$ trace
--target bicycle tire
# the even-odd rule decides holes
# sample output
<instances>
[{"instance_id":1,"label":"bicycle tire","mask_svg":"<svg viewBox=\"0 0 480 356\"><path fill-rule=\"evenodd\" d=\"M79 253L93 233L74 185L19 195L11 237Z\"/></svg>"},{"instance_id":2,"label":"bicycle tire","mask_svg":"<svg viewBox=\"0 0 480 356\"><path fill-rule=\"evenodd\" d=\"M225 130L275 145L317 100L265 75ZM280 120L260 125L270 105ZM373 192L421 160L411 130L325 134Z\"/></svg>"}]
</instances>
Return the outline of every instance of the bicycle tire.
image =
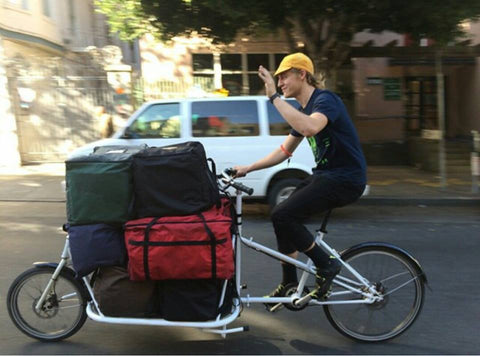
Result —
<instances>
[{"instance_id":1,"label":"bicycle tire","mask_svg":"<svg viewBox=\"0 0 480 356\"><path fill-rule=\"evenodd\" d=\"M76 279L72 271L63 268L41 310L37 312L35 306L52 275L55 270L53 266L33 267L19 275L10 286L7 297L7 307L10 318L16 327L25 334L33 338L43 341L58 341L69 337L76 333L83 325L87 317L86 308L87 298L84 286Z\"/></svg>"},{"instance_id":2,"label":"bicycle tire","mask_svg":"<svg viewBox=\"0 0 480 356\"><path fill-rule=\"evenodd\" d=\"M379 244L367 246L349 250L342 254L342 259L350 264L365 278L376 285L377 290L381 291L385 296L383 301L370 304L327 304L323 306L328 320L333 327L342 334L357 341L368 342L379 342L389 340L405 332L414 322L422 310L425 296L425 280L422 271L419 266L410 256L395 248ZM340 275L353 279L352 275L344 267ZM335 285L332 292L346 290L341 287ZM404 301L409 309L405 311L404 307L396 308ZM361 294L352 294L352 299L362 299ZM332 301L336 297L332 293ZM394 309L390 312L387 308Z\"/></svg>"}]
</instances>

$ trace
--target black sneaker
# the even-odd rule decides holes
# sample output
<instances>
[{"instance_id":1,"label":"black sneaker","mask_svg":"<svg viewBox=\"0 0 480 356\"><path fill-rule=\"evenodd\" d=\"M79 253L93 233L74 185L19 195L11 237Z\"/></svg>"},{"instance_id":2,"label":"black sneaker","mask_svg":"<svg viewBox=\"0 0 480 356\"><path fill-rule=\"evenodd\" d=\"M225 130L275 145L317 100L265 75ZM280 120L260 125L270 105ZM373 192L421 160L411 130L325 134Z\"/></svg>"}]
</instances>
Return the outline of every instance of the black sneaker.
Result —
<instances>
[{"instance_id":1,"label":"black sneaker","mask_svg":"<svg viewBox=\"0 0 480 356\"><path fill-rule=\"evenodd\" d=\"M283 297L286 289L284 284L280 283L275 290L263 297L269 298L267 297ZM265 306L268 311L273 313L279 310L283 307L283 303L264 303Z\"/></svg>"},{"instance_id":2,"label":"black sneaker","mask_svg":"<svg viewBox=\"0 0 480 356\"><path fill-rule=\"evenodd\" d=\"M332 259L329 263L329 265L323 269L317 269L316 277L316 286L315 290L310 293L311 297L318 299L323 299L328 298L331 292L332 281L334 280L335 276L339 274L342 266L340 262L336 259Z\"/></svg>"}]
</instances>

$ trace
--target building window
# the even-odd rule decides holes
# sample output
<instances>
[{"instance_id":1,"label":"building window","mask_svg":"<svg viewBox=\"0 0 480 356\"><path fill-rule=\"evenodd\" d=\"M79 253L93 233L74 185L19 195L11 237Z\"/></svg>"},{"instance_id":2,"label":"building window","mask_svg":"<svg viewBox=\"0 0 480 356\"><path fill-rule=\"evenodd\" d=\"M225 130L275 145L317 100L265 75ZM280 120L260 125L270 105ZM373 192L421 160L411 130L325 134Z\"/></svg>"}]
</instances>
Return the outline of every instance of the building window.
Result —
<instances>
[{"instance_id":1,"label":"building window","mask_svg":"<svg viewBox=\"0 0 480 356\"><path fill-rule=\"evenodd\" d=\"M222 71L242 71L242 67L241 54L222 54L220 55L221 65Z\"/></svg>"},{"instance_id":2,"label":"building window","mask_svg":"<svg viewBox=\"0 0 480 356\"><path fill-rule=\"evenodd\" d=\"M222 87L228 90L230 96L236 96L244 94L244 86L242 66L242 54L220 54L221 75Z\"/></svg>"},{"instance_id":3,"label":"building window","mask_svg":"<svg viewBox=\"0 0 480 356\"><path fill-rule=\"evenodd\" d=\"M436 77L406 77L406 107L407 129L412 132L419 131L422 129L427 129L434 130L438 129L437 106Z\"/></svg>"},{"instance_id":4,"label":"building window","mask_svg":"<svg viewBox=\"0 0 480 356\"><path fill-rule=\"evenodd\" d=\"M68 4L68 8L70 24L70 35L75 35L75 15L74 0L69 0Z\"/></svg>"},{"instance_id":5,"label":"building window","mask_svg":"<svg viewBox=\"0 0 480 356\"><path fill-rule=\"evenodd\" d=\"M43 0L43 14L47 17L51 17L51 5L50 1L52 0Z\"/></svg>"},{"instance_id":6,"label":"building window","mask_svg":"<svg viewBox=\"0 0 480 356\"><path fill-rule=\"evenodd\" d=\"M265 66L263 67L269 68L269 55L267 54L249 54L247 55L248 65L248 71L252 71L257 72L260 65Z\"/></svg>"},{"instance_id":7,"label":"building window","mask_svg":"<svg viewBox=\"0 0 480 356\"><path fill-rule=\"evenodd\" d=\"M250 53L246 54L234 53L224 53L220 54L192 54L192 63L194 79L194 83L206 90L208 83L215 89L220 89L214 85L216 83L229 91L229 96L238 95L261 95L265 94L263 81L258 76L258 69L260 65L270 69L272 73L286 54L279 53ZM215 78L218 78L218 82L215 82Z\"/></svg>"},{"instance_id":8,"label":"building window","mask_svg":"<svg viewBox=\"0 0 480 356\"><path fill-rule=\"evenodd\" d=\"M29 10L29 0L4 0L4 4L10 6L20 8L24 10Z\"/></svg>"},{"instance_id":9,"label":"building window","mask_svg":"<svg viewBox=\"0 0 480 356\"><path fill-rule=\"evenodd\" d=\"M207 92L211 92L215 89L214 80L214 59L213 54L192 54L193 78L194 86L203 90Z\"/></svg>"},{"instance_id":10,"label":"building window","mask_svg":"<svg viewBox=\"0 0 480 356\"><path fill-rule=\"evenodd\" d=\"M229 91L229 95L232 96L237 96L242 95L243 91L243 81L242 74L225 74L222 70L222 82L223 88L227 89Z\"/></svg>"},{"instance_id":11,"label":"building window","mask_svg":"<svg viewBox=\"0 0 480 356\"><path fill-rule=\"evenodd\" d=\"M196 71L213 71L213 54L194 54L192 55L193 65L193 70Z\"/></svg>"},{"instance_id":12,"label":"building window","mask_svg":"<svg viewBox=\"0 0 480 356\"><path fill-rule=\"evenodd\" d=\"M275 68L278 67L278 66L285 56L289 54L287 53L278 53L274 55L275 61Z\"/></svg>"},{"instance_id":13,"label":"building window","mask_svg":"<svg viewBox=\"0 0 480 356\"><path fill-rule=\"evenodd\" d=\"M260 65L266 68L273 70L273 68L270 68L270 54L248 54L247 57L248 81L248 85L249 95L261 95L265 94L265 87L263 81L259 78L258 73L258 69Z\"/></svg>"},{"instance_id":14,"label":"building window","mask_svg":"<svg viewBox=\"0 0 480 356\"><path fill-rule=\"evenodd\" d=\"M238 101L222 100L220 101L201 101L192 103L192 133L193 137L216 137L239 136L259 136L258 110L256 101L244 100Z\"/></svg>"},{"instance_id":15,"label":"building window","mask_svg":"<svg viewBox=\"0 0 480 356\"><path fill-rule=\"evenodd\" d=\"M265 93L265 86L263 81L259 77L257 72L253 73L248 74L248 83L249 95L264 95Z\"/></svg>"}]
</instances>

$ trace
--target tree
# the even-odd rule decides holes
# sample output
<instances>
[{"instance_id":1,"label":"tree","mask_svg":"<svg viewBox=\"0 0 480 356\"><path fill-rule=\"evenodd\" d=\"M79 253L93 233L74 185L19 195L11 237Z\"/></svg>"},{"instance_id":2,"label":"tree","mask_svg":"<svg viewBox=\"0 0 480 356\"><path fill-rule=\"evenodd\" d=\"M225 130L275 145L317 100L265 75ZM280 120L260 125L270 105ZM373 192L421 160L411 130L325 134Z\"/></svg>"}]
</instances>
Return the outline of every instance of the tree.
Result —
<instances>
[{"instance_id":1,"label":"tree","mask_svg":"<svg viewBox=\"0 0 480 356\"><path fill-rule=\"evenodd\" d=\"M140 0L95 0L96 11L105 14L110 28L110 32L118 34L120 39L128 42L140 37L149 32L154 32L157 30L150 25L150 17L143 12L142 5Z\"/></svg>"},{"instance_id":2,"label":"tree","mask_svg":"<svg viewBox=\"0 0 480 356\"><path fill-rule=\"evenodd\" d=\"M107 15L112 31L119 32L122 38L132 39L154 29L157 36L163 40L170 39L177 35L189 35L194 33L211 38L215 42L229 43L240 33L252 36L259 36L272 31L283 32L288 40L292 52L300 50L306 53L314 60L316 67L328 75L343 64L349 55L351 41L356 33L366 30L373 32L391 31L409 34L412 39L427 38L433 39L438 46L442 46L465 35L460 25L464 21L478 19L480 14L480 0L418 0L414 1L380 0L212 0L95 0L99 10ZM300 40L305 44L300 49L297 44Z\"/></svg>"}]
</instances>

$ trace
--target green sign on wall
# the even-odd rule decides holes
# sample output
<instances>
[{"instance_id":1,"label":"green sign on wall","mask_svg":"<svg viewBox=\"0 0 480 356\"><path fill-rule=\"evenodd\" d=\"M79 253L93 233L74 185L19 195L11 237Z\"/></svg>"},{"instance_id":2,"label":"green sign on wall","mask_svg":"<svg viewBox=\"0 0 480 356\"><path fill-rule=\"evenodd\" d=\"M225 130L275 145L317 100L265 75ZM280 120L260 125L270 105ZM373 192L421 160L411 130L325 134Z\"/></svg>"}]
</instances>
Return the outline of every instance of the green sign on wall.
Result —
<instances>
[{"instance_id":1,"label":"green sign on wall","mask_svg":"<svg viewBox=\"0 0 480 356\"><path fill-rule=\"evenodd\" d=\"M401 100L401 83L400 78L383 78L384 94L384 100Z\"/></svg>"}]
</instances>

